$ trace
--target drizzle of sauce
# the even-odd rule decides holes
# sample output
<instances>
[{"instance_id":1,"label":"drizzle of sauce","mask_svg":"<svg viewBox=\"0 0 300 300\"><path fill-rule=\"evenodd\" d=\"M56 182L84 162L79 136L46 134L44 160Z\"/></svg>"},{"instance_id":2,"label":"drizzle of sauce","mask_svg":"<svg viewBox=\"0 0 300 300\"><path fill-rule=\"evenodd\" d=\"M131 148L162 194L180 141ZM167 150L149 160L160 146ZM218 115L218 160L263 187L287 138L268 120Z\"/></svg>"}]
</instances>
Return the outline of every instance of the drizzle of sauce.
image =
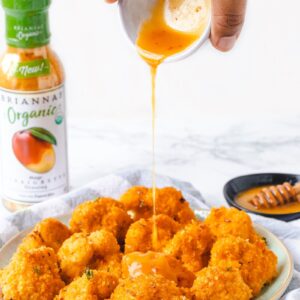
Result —
<instances>
[{"instance_id":1,"label":"drizzle of sauce","mask_svg":"<svg viewBox=\"0 0 300 300\"><path fill-rule=\"evenodd\" d=\"M266 186L255 187L240 193L236 196L235 201L236 203L245 208L251 211L256 212L267 214L272 214L276 215L283 214L297 213L300 212L300 202L295 202L287 204L280 206L268 208L257 208L250 203L249 201L264 188L272 185L264 185Z\"/></svg>"},{"instance_id":2,"label":"drizzle of sauce","mask_svg":"<svg viewBox=\"0 0 300 300\"><path fill-rule=\"evenodd\" d=\"M139 54L142 58L150 67L152 84L152 151L153 155L152 170L152 181L153 213L153 234L152 238L153 248L156 249L158 236L157 232L156 215L156 169L155 152L156 130L156 76L158 66L167 58L183 51L192 45L204 32L208 18L208 14L206 13L199 14L202 8L198 5L195 11L196 17L202 16L201 17L198 27L191 31L182 31L175 29L168 25L165 16L165 12L166 4L169 3L169 8L174 10L176 17L176 12L181 11L175 8L183 4L183 1L177 1L171 0L167 2L167 0L158 0L154 5L151 15L141 26L136 43ZM210 0L198 0L205 5L205 13L210 6Z\"/></svg>"},{"instance_id":3,"label":"drizzle of sauce","mask_svg":"<svg viewBox=\"0 0 300 300\"><path fill-rule=\"evenodd\" d=\"M150 65L151 70L152 88L152 190L153 212L153 230L152 241L153 249L157 249L158 247L158 233L156 217L156 163L156 157L155 153L156 137L156 87L156 79L157 67L154 67Z\"/></svg>"},{"instance_id":4,"label":"drizzle of sauce","mask_svg":"<svg viewBox=\"0 0 300 300\"><path fill-rule=\"evenodd\" d=\"M154 252L151 251L146 253L135 252L128 254L123 258L122 265L122 272L125 277L135 278L141 275L159 274L163 276L168 279L177 282L177 277L176 270L173 270L170 264L166 255L162 253Z\"/></svg>"}]
</instances>

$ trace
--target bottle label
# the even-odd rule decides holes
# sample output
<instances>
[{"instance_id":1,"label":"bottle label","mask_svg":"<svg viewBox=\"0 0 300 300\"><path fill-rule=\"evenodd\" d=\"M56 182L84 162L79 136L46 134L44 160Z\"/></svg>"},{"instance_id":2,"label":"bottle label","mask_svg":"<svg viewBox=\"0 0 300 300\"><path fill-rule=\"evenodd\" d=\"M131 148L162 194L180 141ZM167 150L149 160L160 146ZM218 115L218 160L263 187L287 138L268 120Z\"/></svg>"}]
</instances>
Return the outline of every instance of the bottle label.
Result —
<instances>
[{"instance_id":1,"label":"bottle label","mask_svg":"<svg viewBox=\"0 0 300 300\"><path fill-rule=\"evenodd\" d=\"M48 59L40 59L38 60L29 61L21 62L17 62L11 69L9 76L16 78L22 79L31 78L49 75L50 73L50 63Z\"/></svg>"},{"instance_id":2,"label":"bottle label","mask_svg":"<svg viewBox=\"0 0 300 300\"><path fill-rule=\"evenodd\" d=\"M19 92L0 89L0 114L1 134L0 139L1 181L2 183L0 188L3 196L6 199L26 203L37 203L59 195L67 191L68 187L67 152L66 133L65 110L65 100L64 85L47 91L29 92Z\"/></svg>"}]
</instances>

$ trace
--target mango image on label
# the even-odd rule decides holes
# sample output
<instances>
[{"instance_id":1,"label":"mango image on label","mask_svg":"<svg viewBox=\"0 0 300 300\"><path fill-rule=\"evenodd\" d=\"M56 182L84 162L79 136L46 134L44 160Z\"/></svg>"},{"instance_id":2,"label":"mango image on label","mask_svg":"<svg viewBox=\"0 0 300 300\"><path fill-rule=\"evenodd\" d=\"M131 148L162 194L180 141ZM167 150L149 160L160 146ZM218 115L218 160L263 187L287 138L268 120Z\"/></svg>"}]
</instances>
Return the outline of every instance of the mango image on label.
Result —
<instances>
[{"instance_id":1,"label":"mango image on label","mask_svg":"<svg viewBox=\"0 0 300 300\"><path fill-rule=\"evenodd\" d=\"M15 155L18 160L24 167L33 172L38 173L47 173L54 167L56 160L55 152L54 148L57 144L56 139L52 133L45 129L37 127L33 127L28 129L16 132L13 137L12 144L13 150Z\"/></svg>"}]
</instances>

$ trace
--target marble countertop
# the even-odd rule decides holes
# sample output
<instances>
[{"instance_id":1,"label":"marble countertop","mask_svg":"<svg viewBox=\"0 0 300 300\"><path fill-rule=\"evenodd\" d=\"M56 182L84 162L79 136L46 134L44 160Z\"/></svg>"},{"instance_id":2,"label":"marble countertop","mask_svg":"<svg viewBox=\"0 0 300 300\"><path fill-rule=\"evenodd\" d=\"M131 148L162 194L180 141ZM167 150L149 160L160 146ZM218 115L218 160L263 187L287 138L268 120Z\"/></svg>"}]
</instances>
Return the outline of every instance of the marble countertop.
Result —
<instances>
[{"instance_id":1,"label":"marble countertop","mask_svg":"<svg viewBox=\"0 0 300 300\"><path fill-rule=\"evenodd\" d=\"M224 184L233 177L249 173L274 171L281 172L300 173L299 159L300 147L300 116L290 116L283 118L250 118L246 120L241 120L228 118L216 119L205 117L198 120L159 120L157 126L157 139L156 150L157 172L166 175L190 182L201 192L207 203L218 206L226 204L222 192ZM100 121L81 119L69 120L69 159L71 188L77 188L99 177L113 172L118 169L132 166L150 169L152 160L151 143L151 121ZM9 214L4 208L0 206L0 216Z\"/></svg>"}]
</instances>

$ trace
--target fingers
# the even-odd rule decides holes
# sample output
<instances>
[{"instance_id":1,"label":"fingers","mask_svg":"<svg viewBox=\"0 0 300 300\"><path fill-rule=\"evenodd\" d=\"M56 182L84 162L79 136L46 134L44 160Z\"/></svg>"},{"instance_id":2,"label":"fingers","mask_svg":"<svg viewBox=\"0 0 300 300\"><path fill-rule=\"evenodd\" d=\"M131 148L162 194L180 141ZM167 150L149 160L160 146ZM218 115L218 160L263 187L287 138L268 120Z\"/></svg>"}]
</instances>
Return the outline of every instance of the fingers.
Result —
<instances>
[{"instance_id":1,"label":"fingers","mask_svg":"<svg viewBox=\"0 0 300 300\"><path fill-rule=\"evenodd\" d=\"M246 6L247 0L212 0L212 20L211 41L215 48L222 51L228 51L232 49L241 31L244 22L246 10Z\"/></svg>"}]
</instances>

